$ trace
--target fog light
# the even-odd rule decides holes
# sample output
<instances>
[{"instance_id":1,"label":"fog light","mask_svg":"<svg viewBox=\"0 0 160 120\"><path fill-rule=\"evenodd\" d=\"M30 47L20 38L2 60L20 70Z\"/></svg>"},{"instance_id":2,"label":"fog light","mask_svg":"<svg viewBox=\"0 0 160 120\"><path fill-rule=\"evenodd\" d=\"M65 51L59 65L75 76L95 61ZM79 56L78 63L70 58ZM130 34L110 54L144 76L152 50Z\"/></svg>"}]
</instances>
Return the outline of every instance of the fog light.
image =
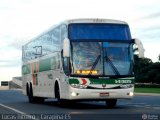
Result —
<instances>
[{"instance_id":1,"label":"fog light","mask_svg":"<svg viewBox=\"0 0 160 120\"><path fill-rule=\"evenodd\" d=\"M133 92L129 92L128 94L127 92L127 95L132 96L135 94Z\"/></svg>"},{"instance_id":2,"label":"fog light","mask_svg":"<svg viewBox=\"0 0 160 120\"><path fill-rule=\"evenodd\" d=\"M72 91L71 96L78 96L80 94L73 92Z\"/></svg>"}]
</instances>

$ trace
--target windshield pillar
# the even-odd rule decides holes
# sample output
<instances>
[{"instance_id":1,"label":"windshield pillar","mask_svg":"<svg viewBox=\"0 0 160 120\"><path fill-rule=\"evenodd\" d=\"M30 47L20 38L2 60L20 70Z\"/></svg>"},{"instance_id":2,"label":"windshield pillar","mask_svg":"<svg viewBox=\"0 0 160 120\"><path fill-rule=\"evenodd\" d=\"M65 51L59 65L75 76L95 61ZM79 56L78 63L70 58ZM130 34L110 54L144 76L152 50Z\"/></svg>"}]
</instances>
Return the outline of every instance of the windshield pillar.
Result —
<instances>
[{"instance_id":1,"label":"windshield pillar","mask_svg":"<svg viewBox=\"0 0 160 120\"><path fill-rule=\"evenodd\" d=\"M65 75L69 76L70 74L70 64L69 60L70 62L70 57L63 57L63 50L61 51L61 55L62 65L63 71L65 74Z\"/></svg>"},{"instance_id":2,"label":"windshield pillar","mask_svg":"<svg viewBox=\"0 0 160 120\"><path fill-rule=\"evenodd\" d=\"M69 57L64 57L63 60L63 68L64 72L68 77L69 75Z\"/></svg>"}]
</instances>

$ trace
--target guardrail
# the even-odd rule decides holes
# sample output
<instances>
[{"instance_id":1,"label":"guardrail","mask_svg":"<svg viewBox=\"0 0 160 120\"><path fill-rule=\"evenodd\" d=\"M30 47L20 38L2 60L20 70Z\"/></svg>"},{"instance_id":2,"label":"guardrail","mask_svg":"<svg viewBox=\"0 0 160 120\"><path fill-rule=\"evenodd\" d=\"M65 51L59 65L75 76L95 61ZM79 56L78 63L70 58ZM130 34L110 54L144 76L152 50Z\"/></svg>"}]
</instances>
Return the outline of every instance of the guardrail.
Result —
<instances>
[{"instance_id":1,"label":"guardrail","mask_svg":"<svg viewBox=\"0 0 160 120\"><path fill-rule=\"evenodd\" d=\"M12 82L13 82L18 85L21 86L22 86L22 82L21 79L17 79L16 77L13 77Z\"/></svg>"},{"instance_id":2,"label":"guardrail","mask_svg":"<svg viewBox=\"0 0 160 120\"><path fill-rule=\"evenodd\" d=\"M13 77L11 81L0 81L0 90L4 90L13 89L21 89L22 87L22 81L21 77Z\"/></svg>"}]
</instances>

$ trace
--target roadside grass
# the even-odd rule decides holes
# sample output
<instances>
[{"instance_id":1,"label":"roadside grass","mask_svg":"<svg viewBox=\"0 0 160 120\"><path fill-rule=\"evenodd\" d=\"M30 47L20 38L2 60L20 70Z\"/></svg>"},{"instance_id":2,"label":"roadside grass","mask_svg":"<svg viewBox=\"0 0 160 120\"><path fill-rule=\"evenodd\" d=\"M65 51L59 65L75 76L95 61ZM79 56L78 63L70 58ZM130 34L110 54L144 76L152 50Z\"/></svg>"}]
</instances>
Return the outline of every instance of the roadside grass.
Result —
<instances>
[{"instance_id":1,"label":"roadside grass","mask_svg":"<svg viewBox=\"0 0 160 120\"><path fill-rule=\"evenodd\" d=\"M135 87L134 92L139 93L156 93L160 94L160 88L146 88L142 87L144 88L139 87Z\"/></svg>"}]
</instances>

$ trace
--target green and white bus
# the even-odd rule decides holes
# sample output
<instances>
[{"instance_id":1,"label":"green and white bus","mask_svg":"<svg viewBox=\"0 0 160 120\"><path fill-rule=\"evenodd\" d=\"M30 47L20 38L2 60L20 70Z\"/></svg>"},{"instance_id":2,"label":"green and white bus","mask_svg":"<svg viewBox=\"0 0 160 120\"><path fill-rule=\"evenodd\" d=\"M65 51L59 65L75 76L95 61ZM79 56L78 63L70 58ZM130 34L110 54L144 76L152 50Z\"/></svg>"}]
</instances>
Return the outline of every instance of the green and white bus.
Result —
<instances>
[{"instance_id":1,"label":"green and white bus","mask_svg":"<svg viewBox=\"0 0 160 120\"><path fill-rule=\"evenodd\" d=\"M134 62L133 57L133 49L134 41L131 37L130 29L127 23L122 21L106 19L72 19L64 22L54 27L40 35L26 44L22 48L22 60L23 62L22 67L23 93L28 96L29 102L33 103L34 102L43 101L48 98L53 98L57 99L58 103L62 103L62 100L92 100L105 101L108 107L115 107L117 99L130 99L133 97L134 87L134 75L133 66Z\"/></svg>"}]
</instances>

